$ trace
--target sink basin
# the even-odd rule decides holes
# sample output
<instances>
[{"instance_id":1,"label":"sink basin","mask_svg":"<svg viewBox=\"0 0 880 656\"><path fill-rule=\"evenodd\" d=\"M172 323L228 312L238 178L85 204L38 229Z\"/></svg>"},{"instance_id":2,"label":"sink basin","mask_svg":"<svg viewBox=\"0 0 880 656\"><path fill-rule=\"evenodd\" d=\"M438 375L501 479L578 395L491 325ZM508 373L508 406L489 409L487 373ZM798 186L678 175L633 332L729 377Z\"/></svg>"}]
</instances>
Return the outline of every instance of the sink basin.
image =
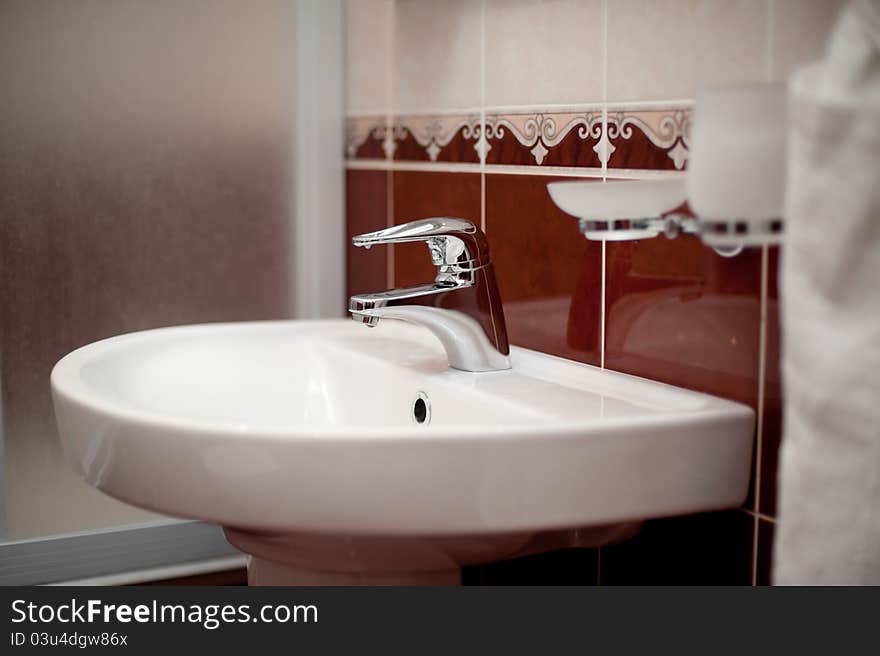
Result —
<instances>
[{"instance_id":1,"label":"sink basin","mask_svg":"<svg viewBox=\"0 0 880 656\"><path fill-rule=\"evenodd\" d=\"M223 526L231 542L252 555L252 582L452 582L460 565L493 560L558 544L597 544L629 535L643 519L736 506L744 500L749 482L754 413L741 404L515 347L511 349L512 370L475 374L449 369L441 343L423 327L388 320L371 329L346 320L237 323L174 327L118 336L77 349L57 363L51 377L56 416L65 450L88 483L116 498L170 515L206 520Z\"/></svg>"}]
</instances>

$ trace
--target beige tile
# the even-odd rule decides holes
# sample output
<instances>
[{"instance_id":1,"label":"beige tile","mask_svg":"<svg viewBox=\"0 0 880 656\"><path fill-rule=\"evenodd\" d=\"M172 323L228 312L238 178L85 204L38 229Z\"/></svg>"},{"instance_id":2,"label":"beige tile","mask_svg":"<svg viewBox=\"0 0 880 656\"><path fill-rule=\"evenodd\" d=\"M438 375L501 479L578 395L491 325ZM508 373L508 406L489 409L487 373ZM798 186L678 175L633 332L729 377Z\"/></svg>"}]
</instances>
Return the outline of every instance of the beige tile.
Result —
<instances>
[{"instance_id":1,"label":"beige tile","mask_svg":"<svg viewBox=\"0 0 880 656\"><path fill-rule=\"evenodd\" d=\"M846 0L774 0L773 8L771 66L773 78L779 80L786 78L799 66L821 56L825 44L841 8L846 4Z\"/></svg>"},{"instance_id":2,"label":"beige tile","mask_svg":"<svg viewBox=\"0 0 880 656\"><path fill-rule=\"evenodd\" d=\"M402 113L478 107L481 101L480 82L480 51L482 3L474 0L445 0L438 2L419 0L398 0L395 9L395 111Z\"/></svg>"},{"instance_id":3,"label":"beige tile","mask_svg":"<svg viewBox=\"0 0 880 656\"><path fill-rule=\"evenodd\" d=\"M525 104L584 103L602 101L603 50L603 0L488 0L486 12L486 103L491 106Z\"/></svg>"},{"instance_id":4,"label":"beige tile","mask_svg":"<svg viewBox=\"0 0 880 656\"><path fill-rule=\"evenodd\" d=\"M769 23L769 0L615 0L608 3L608 100L613 101L657 100L691 98L698 87L733 82L765 80L767 73L767 38Z\"/></svg>"},{"instance_id":5,"label":"beige tile","mask_svg":"<svg viewBox=\"0 0 880 656\"><path fill-rule=\"evenodd\" d=\"M385 112L391 109L391 71L393 15L394 0L351 0L347 5L347 32L346 55L347 78L346 83L346 108L349 115L362 113Z\"/></svg>"}]
</instances>

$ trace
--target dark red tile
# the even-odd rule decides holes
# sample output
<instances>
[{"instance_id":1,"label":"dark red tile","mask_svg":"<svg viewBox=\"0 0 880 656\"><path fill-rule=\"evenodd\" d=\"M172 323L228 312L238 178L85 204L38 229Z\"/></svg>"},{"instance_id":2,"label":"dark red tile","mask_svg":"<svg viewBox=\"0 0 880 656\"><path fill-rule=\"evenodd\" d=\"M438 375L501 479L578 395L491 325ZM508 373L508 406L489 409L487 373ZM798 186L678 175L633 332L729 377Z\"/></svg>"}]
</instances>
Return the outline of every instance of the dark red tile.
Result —
<instances>
[{"instance_id":1,"label":"dark red tile","mask_svg":"<svg viewBox=\"0 0 880 656\"><path fill-rule=\"evenodd\" d=\"M631 137L625 140L620 138L611 139L610 143L615 149L609 160L609 168L661 170L677 170L675 160L669 156L670 149L665 149L657 146L642 132L637 128L632 130Z\"/></svg>"},{"instance_id":2,"label":"dark red tile","mask_svg":"<svg viewBox=\"0 0 880 656\"><path fill-rule=\"evenodd\" d=\"M777 513L777 485L779 461L779 454L782 438L782 413L781 399L764 401L770 407L765 407L763 422L761 452L761 470L759 512L770 517L775 517Z\"/></svg>"},{"instance_id":3,"label":"dark red tile","mask_svg":"<svg viewBox=\"0 0 880 656\"><path fill-rule=\"evenodd\" d=\"M772 574L773 552L775 533L775 523L764 519L759 519L758 526L758 530L756 576L756 585L765 586L772 585Z\"/></svg>"},{"instance_id":4,"label":"dark red tile","mask_svg":"<svg viewBox=\"0 0 880 656\"><path fill-rule=\"evenodd\" d=\"M466 173L394 171L394 223L399 224L414 220L439 216L464 218L480 226L480 174ZM419 243L394 245L394 286L398 287L429 282L435 278L436 270L432 264L426 245Z\"/></svg>"},{"instance_id":5,"label":"dark red tile","mask_svg":"<svg viewBox=\"0 0 880 656\"><path fill-rule=\"evenodd\" d=\"M647 521L637 535L618 544L601 547L599 576L601 585L748 585L751 581L751 556L753 544L753 517L739 510L726 511Z\"/></svg>"},{"instance_id":6,"label":"dark red tile","mask_svg":"<svg viewBox=\"0 0 880 656\"><path fill-rule=\"evenodd\" d=\"M756 486L755 482L757 474L757 468L758 450L755 442L752 454L752 458L747 495L742 507L752 511L756 510L755 497Z\"/></svg>"},{"instance_id":7,"label":"dark red tile","mask_svg":"<svg viewBox=\"0 0 880 656\"><path fill-rule=\"evenodd\" d=\"M358 146L352 157L354 159L384 159L385 157L383 146L384 138L379 138L372 133L363 143Z\"/></svg>"},{"instance_id":8,"label":"dark red tile","mask_svg":"<svg viewBox=\"0 0 880 656\"><path fill-rule=\"evenodd\" d=\"M381 247L368 250L354 247L351 243L351 238L355 235L384 228L387 224L387 178L391 173L384 171L358 170L348 170L346 176L347 258L347 296L358 293L379 291L387 288L387 254Z\"/></svg>"},{"instance_id":9,"label":"dark red tile","mask_svg":"<svg viewBox=\"0 0 880 656\"><path fill-rule=\"evenodd\" d=\"M758 393L760 326L761 256L760 249L749 249L732 258L721 257L695 237L681 236L673 240L660 237L645 241L607 244L607 257L605 367L740 401L756 408ZM754 507L754 452L752 478L745 507Z\"/></svg>"},{"instance_id":10,"label":"dark red tile","mask_svg":"<svg viewBox=\"0 0 880 656\"><path fill-rule=\"evenodd\" d=\"M430 157L425 147L419 144L413 136L407 131L399 137L395 138L395 147L393 159L399 161L430 161Z\"/></svg>"},{"instance_id":11,"label":"dark red tile","mask_svg":"<svg viewBox=\"0 0 880 656\"><path fill-rule=\"evenodd\" d=\"M593 364L599 364L601 276L601 243L588 241L579 233L577 220L556 208L545 186L555 178L539 176L486 175L486 226L503 302L510 341L514 344Z\"/></svg>"},{"instance_id":12,"label":"dark red tile","mask_svg":"<svg viewBox=\"0 0 880 656\"><path fill-rule=\"evenodd\" d=\"M728 398L756 406L758 374L760 316L760 249L749 249L733 258L721 257L694 236L681 236L671 241L663 237L635 242L608 243L606 257L606 366L613 369Z\"/></svg>"},{"instance_id":13,"label":"dark red tile","mask_svg":"<svg viewBox=\"0 0 880 656\"><path fill-rule=\"evenodd\" d=\"M770 247L768 255L768 288L766 332L765 387L761 453L761 471L759 509L760 513L775 517L777 509L777 475L779 450L782 438L783 396L781 373L781 329L779 299L778 271L780 260L780 252L778 247Z\"/></svg>"}]
</instances>

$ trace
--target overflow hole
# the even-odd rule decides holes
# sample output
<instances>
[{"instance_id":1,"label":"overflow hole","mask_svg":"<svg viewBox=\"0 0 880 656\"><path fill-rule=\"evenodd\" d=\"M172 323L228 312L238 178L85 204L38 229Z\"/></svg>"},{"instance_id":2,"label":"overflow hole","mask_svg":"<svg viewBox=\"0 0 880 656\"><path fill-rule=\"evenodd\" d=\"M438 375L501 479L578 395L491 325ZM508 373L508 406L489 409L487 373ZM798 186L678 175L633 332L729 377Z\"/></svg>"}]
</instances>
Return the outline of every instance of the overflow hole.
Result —
<instances>
[{"instance_id":1,"label":"overflow hole","mask_svg":"<svg viewBox=\"0 0 880 656\"><path fill-rule=\"evenodd\" d=\"M430 407L427 395L423 392L419 392L418 396L413 403L412 412L413 420L419 424L425 424L430 422Z\"/></svg>"}]
</instances>

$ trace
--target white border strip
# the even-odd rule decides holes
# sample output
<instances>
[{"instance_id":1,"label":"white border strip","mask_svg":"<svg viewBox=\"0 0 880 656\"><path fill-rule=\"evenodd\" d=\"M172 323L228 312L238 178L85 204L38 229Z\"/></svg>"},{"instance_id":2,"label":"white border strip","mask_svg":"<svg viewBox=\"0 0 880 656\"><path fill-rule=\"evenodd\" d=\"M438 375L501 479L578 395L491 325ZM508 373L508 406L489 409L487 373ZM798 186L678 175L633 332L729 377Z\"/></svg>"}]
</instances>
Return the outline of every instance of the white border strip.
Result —
<instances>
[{"instance_id":1,"label":"white border strip","mask_svg":"<svg viewBox=\"0 0 880 656\"><path fill-rule=\"evenodd\" d=\"M678 99L643 101L619 101L560 104L540 104L500 105L480 107L421 109L412 110L398 109L392 114L396 117L420 117L480 114L482 110L487 114L528 114L575 113L601 111L606 105L615 110L630 111L656 111L686 109L692 109L695 100L689 98ZM351 110L346 113L346 119L372 118L383 117L383 112L371 111L359 112Z\"/></svg>"},{"instance_id":2,"label":"white border strip","mask_svg":"<svg viewBox=\"0 0 880 656\"><path fill-rule=\"evenodd\" d=\"M393 161L378 159L351 159L344 162L348 170L378 170L478 173L525 175L572 177L587 178L632 179L666 178L686 175L685 171L645 169L605 169L598 167L578 167L489 164L454 162L431 162Z\"/></svg>"}]
</instances>

